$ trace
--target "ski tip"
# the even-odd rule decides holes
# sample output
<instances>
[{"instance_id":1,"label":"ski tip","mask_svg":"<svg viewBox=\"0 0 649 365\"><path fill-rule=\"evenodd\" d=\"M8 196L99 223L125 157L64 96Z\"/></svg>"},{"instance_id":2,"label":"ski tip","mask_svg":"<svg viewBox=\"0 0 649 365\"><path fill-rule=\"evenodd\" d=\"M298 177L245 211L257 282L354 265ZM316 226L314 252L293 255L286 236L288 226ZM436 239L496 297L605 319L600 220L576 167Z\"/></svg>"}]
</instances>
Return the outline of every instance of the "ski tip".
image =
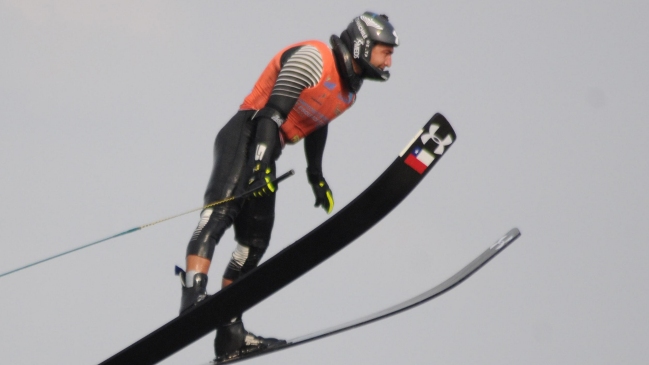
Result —
<instances>
[{"instance_id":1,"label":"ski tip","mask_svg":"<svg viewBox=\"0 0 649 365\"><path fill-rule=\"evenodd\" d=\"M512 243L515 240L521 235L521 233L518 228L513 228L493 244L489 248L495 250L500 250L505 247Z\"/></svg>"},{"instance_id":2,"label":"ski tip","mask_svg":"<svg viewBox=\"0 0 649 365\"><path fill-rule=\"evenodd\" d=\"M447 124L449 124L449 123L446 117L442 114L438 112L434 114L430 121L433 122L435 121L440 122Z\"/></svg>"},{"instance_id":3,"label":"ski tip","mask_svg":"<svg viewBox=\"0 0 649 365\"><path fill-rule=\"evenodd\" d=\"M456 133L446 118L441 113L436 113L424 126L406 146L399 155L403 162L421 175L423 175L430 170L441 156L447 151L457 138Z\"/></svg>"},{"instance_id":4,"label":"ski tip","mask_svg":"<svg viewBox=\"0 0 649 365\"><path fill-rule=\"evenodd\" d=\"M521 234L520 230L518 228L514 227L506 234L506 236L514 238L518 238Z\"/></svg>"},{"instance_id":5,"label":"ski tip","mask_svg":"<svg viewBox=\"0 0 649 365\"><path fill-rule=\"evenodd\" d=\"M444 132L451 137L453 142L458 138L453 128L448 120L445 116L440 113L436 113L425 125L424 129L430 129L431 124L437 125L440 132Z\"/></svg>"},{"instance_id":6,"label":"ski tip","mask_svg":"<svg viewBox=\"0 0 649 365\"><path fill-rule=\"evenodd\" d=\"M514 227L508 233L507 231L507 235L514 238L515 239L519 237L522 233L521 232L518 228Z\"/></svg>"}]
</instances>

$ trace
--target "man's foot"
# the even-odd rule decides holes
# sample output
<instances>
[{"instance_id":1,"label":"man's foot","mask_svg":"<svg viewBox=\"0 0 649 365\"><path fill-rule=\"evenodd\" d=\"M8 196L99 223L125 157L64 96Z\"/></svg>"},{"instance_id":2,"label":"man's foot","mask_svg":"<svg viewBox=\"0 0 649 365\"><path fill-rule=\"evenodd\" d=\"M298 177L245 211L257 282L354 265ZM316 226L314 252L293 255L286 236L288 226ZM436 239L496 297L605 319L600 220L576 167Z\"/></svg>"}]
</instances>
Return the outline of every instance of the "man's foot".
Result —
<instances>
[{"instance_id":1,"label":"man's foot","mask_svg":"<svg viewBox=\"0 0 649 365\"><path fill-rule=\"evenodd\" d=\"M241 317L237 317L230 323L217 329L217 335L215 341L216 362L221 362L235 359L255 352L264 350L281 345L286 343L286 341L273 338L266 338L258 336L246 331L240 318Z\"/></svg>"},{"instance_id":2,"label":"man's foot","mask_svg":"<svg viewBox=\"0 0 649 365\"><path fill-rule=\"evenodd\" d=\"M196 305L199 302L203 300L207 297L206 287L208 278L206 274L200 273L195 273L188 283L187 281L188 275L181 269L178 274L180 278L182 286L182 292L180 310L181 315L185 311Z\"/></svg>"}]
</instances>

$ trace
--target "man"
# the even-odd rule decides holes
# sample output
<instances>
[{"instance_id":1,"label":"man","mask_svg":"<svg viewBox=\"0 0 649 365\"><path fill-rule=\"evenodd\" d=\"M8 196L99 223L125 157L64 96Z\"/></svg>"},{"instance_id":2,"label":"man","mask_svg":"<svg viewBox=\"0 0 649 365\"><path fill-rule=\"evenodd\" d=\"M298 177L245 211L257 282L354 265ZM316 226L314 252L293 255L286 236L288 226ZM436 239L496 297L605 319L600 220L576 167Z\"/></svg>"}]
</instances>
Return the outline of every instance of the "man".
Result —
<instances>
[{"instance_id":1,"label":"man","mask_svg":"<svg viewBox=\"0 0 649 365\"><path fill-rule=\"evenodd\" d=\"M271 182L275 177L275 164L285 144L293 144L303 139L307 164L307 176L315 196L315 207L322 206L328 214L333 210L334 202L332 193L322 173L322 158L328 131L328 123L352 105L364 79L388 80L392 54L398 43L398 37L387 16L367 12L353 20L340 36L331 35L331 48L321 41L305 41L290 46L279 52L270 62L234 117L221 129L216 138L214 150L214 166L204 198L207 204L238 195L247 190L256 189L254 197L247 200L236 200L205 209L187 248L186 271L180 274L182 286L181 313L206 298L207 275L215 247L227 228L234 224L235 238L238 243L223 277L223 288L257 266L269 243L273 224L276 186ZM229 323L217 329L215 348L217 361L231 359L284 342L279 340L257 336L244 330L240 314Z\"/></svg>"}]
</instances>

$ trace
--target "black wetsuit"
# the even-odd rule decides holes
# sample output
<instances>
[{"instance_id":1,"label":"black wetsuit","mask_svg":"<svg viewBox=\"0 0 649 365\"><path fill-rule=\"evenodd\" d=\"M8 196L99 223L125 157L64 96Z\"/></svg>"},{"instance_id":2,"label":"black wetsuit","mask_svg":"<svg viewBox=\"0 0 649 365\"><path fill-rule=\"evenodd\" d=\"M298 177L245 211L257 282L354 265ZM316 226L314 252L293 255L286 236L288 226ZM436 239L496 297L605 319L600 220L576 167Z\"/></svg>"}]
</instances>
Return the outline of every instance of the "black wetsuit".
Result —
<instances>
[{"instance_id":1,"label":"black wetsuit","mask_svg":"<svg viewBox=\"0 0 649 365\"><path fill-rule=\"evenodd\" d=\"M195 255L211 260L216 246L224 233L230 226L234 225L237 247L224 274L224 279L235 280L250 269L256 267L268 246L274 221L275 193L264 197L232 201L206 209L201 214L201 219L188 245L187 255ZM262 121L255 117L257 110L239 110L218 133L214 146L214 163L212 173L204 196L206 205L245 192L248 187L248 180L251 176L257 130ZM293 108L302 90L311 86L320 79L322 71L312 67L311 60L305 63L303 57L293 57L300 49L308 50L303 46L288 49L281 57L282 69L269 100L266 105L286 116ZM327 126L325 125L305 137L305 152L310 170L321 171L322 157L327 135ZM277 133L270 160L271 176L275 175L275 162L281 153L281 144ZM296 71L309 77L294 77ZM290 85L290 92L286 92L286 85ZM290 65L291 71L286 71L286 65ZM281 80L283 87L277 87Z\"/></svg>"}]
</instances>

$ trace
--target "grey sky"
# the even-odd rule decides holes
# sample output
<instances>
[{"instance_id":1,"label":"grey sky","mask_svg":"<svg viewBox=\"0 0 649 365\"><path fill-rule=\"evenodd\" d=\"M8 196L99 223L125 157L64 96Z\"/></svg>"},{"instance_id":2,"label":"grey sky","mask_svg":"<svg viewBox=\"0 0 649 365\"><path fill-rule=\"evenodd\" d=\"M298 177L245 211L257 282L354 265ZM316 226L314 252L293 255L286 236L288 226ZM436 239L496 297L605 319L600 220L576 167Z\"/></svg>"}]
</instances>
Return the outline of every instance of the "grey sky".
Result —
<instances>
[{"instance_id":1,"label":"grey sky","mask_svg":"<svg viewBox=\"0 0 649 365\"><path fill-rule=\"evenodd\" d=\"M379 310L413 296L446 279L515 225L524 233L520 239L472 278L441 298L393 318L291 350L252 360L250 364L366 364L639 364L649 358L648 265L649 170L647 166L649 98L649 5L640 1L454 1L409 3L393 1L228 1L0 1L0 272L199 205L211 168L213 138L219 129L233 114L270 58L282 47L308 38L326 41L366 9L389 14L402 42L393 56L392 78L386 83L365 82L355 106L331 124L323 170L340 210L382 172L430 116L441 111L456 129L458 141L420 185L390 216L345 250L244 315L247 328L262 335L291 338ZM183 264L186 244L198 219L195 213L0 279L0 357L2 364L91 364L100 362L176 316L181 291L172 267ZM326 219L324 211L315 208L306 176L302 144L286 148L277 168L299 172L280 187L274 233L268 258ZM201 364L213 357L212 334L166 360L163 364ZM234 244L229 231L216 250L209 291L214 292Z\"/></svg>"}]
</instances>

